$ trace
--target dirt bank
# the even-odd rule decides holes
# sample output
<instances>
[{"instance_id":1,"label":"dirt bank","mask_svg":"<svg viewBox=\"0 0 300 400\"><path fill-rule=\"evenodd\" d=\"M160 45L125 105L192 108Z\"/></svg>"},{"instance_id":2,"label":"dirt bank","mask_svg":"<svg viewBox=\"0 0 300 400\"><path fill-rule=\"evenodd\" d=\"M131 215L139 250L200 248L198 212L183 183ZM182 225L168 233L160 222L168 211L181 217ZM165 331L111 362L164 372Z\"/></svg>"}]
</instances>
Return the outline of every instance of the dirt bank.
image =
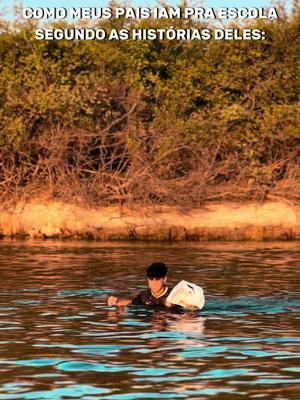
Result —
<instances>
[{"instance_id":1,"label":"dirt bank","mask_svg":"<svg viewBox=\"0 0 300 400\"><path fill-rule=\"evenodd\" d=\"M104 240L253 240L285 240L300 239L300 206L293 205L283 202L270 202L262 204L209 204L206 208L193 210L185 215L176 209L164 206L132 210L116 206L94 209L90 209L54 201L40 201L36 200L29 203L20 203L9 210L0 212L0 235L4 237L25 236L32 238L51 238L55 237L66 238L90 238Z\"/></svg>"}]
</instances>

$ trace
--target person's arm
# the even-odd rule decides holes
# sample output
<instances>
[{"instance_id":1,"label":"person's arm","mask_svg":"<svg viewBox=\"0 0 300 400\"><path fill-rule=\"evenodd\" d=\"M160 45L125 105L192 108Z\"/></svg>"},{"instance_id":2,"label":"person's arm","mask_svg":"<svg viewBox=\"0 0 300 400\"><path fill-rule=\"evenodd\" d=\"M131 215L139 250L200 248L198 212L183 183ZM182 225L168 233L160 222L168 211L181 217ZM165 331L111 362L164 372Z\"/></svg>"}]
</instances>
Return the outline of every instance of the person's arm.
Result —
<instances>
[{"instance_id":1,"label":"person's arm","mask_svg":"<svg viewBox=\"0 0 300 400\"><path fill-rule=\"evenodd\" d=\"M126 306L132 303L132 300L130 299L121 299L115 296L109 296L107 302L109 306Z\"/></svg>"}]
</instances>

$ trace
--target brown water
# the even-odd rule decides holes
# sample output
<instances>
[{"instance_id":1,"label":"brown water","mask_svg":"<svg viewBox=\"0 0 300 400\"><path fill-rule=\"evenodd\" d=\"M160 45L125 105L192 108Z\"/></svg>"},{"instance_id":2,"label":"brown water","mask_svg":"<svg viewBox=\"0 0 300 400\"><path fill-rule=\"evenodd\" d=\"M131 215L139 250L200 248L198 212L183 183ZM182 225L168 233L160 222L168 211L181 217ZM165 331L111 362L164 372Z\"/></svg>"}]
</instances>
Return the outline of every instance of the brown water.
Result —
<instances>
[{"instance_id":1,"label":"brown water","mask_svg":"<svg viewBox=\"0 0 300 400\"><path fill-rule=\"evenodd\" d=\"M48 242L0 242L0 399L64 399L70 398L93 399L223 399L300 399L300 243L176 243L172 244L69 242L52 241ZM105 306L109 292L131 297L145 287L145 267L153 261L165 261L170 269L169 278L170 286L182 279L201 285L206 295L206 305L201 313L181 315L135 307L118 310Z\"/></svg>"}]
</instances>

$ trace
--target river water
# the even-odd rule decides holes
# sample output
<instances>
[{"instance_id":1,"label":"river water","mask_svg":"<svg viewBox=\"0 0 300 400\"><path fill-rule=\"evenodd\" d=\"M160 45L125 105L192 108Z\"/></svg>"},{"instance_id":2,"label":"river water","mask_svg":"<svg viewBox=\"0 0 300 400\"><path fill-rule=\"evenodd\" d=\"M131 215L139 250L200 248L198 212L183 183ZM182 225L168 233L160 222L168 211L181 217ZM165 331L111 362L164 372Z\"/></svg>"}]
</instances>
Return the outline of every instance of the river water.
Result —
<instances>
[{"instance_id":1,"label":"river water","mask_svg":"<svg viewBox=\"0 0 300 400\"><path fill-rule=\"evenodd\" d=\"M0 399L65 399L70 398L93 399L219 399L223 400L248 399L300 399L300 244L295 242L287 243L118 243L43 241L39 242L21 241L1 241L0 246ZM136 307L117 309L105 305L109 293L132 297L145 287L145 267L155 261L163 261L169 266L169 286L183 279L203 286L206 297L206 306L199 314L179 314Z\"/></svg>"}]
</instances>

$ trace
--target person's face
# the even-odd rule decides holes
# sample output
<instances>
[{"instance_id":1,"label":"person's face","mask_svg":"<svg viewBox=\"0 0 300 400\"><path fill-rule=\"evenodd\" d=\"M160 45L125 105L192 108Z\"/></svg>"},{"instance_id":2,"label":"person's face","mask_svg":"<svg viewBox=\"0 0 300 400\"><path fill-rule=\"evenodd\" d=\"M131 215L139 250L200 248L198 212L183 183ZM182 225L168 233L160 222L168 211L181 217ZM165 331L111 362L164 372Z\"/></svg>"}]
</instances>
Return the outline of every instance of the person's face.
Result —
<instances>
[{"instance_id":1,"label":"person's face","mask_svg":"<svg viewBox=\"0 0 300 400\"><path fill-rule=\"evenodd\" d=\"M150 289L151 289L153 293L158 293L164 290L167 278L165 277L163 278L152 278L154 279L147 278L148 285Z\"/></svg>"}]
</instances>

